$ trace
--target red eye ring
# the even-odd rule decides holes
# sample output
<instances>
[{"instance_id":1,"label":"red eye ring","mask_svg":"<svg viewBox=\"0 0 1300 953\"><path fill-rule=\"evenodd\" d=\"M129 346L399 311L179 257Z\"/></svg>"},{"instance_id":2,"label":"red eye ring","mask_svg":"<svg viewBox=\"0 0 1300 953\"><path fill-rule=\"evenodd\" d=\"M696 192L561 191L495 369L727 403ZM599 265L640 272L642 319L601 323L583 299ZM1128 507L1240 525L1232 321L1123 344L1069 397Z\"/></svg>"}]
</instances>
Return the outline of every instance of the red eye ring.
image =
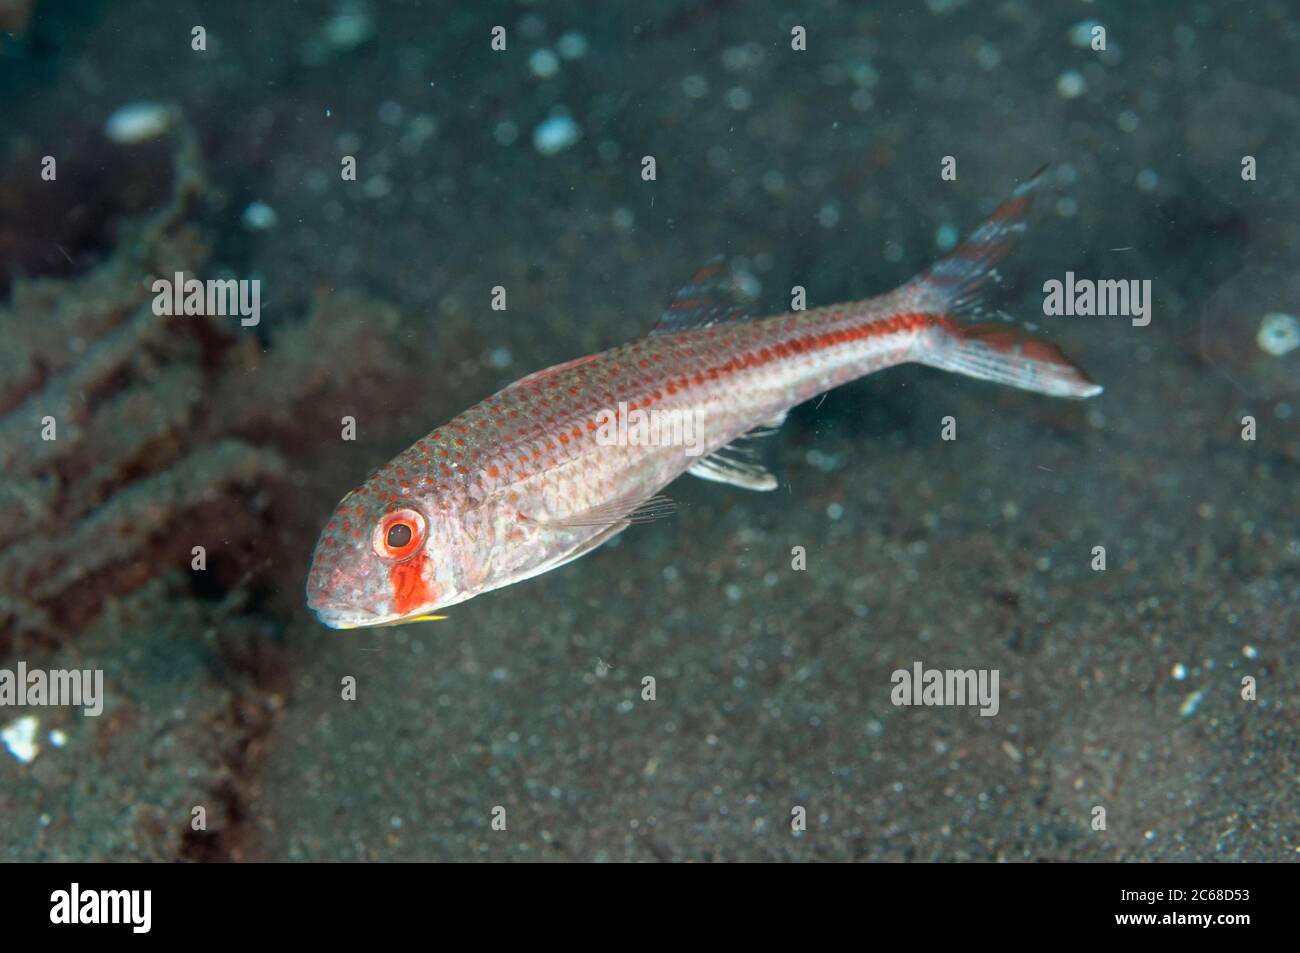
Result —
<instances>
[{"instance_id":1,"label":"red eye ring","mask_svg":"<svg viewBox=\"0 0 1300 953\"><path fill-rule=\"evenodd\" d=\"M387 513L375 527L372 538L372 545L376 554L387 560L399 562L408 558L420 549L425 541L426 531L426 521L422 514L415 510L404 508Z\"/></svg>"}]
</instances>

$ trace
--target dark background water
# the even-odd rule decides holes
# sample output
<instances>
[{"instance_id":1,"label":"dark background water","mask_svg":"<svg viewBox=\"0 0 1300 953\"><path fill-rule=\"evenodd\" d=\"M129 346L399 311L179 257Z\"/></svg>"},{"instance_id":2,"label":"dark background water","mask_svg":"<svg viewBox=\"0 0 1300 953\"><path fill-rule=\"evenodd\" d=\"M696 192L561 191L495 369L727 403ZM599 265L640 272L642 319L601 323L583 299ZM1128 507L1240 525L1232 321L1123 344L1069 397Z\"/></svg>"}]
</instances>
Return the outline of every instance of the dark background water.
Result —
<instances>
[{"instance_id":1,"label":"dark background water","mask_svg":"<svg viewBox=\"0 0 1300 953\"><path fill-rule=\"evenodd\" d=\"M41 749L28 759L0 750L0 857L7 859L1292 859L1300 845L1296 783L1300 350L1273 357L1255 342L1266 313L1297 314L1297 19L1288 3L811 3L525 4L1 1L0 178L0 466L0 666L104 668L107 710L96 720L64 708L0 712L0 728L25 719ZM798 411L767 449L783 485L767 495L684 479L670 489L681 512L560 571L464 604L448 622L340 634L320 627L302 605L302 584L318 530L339 496L415 438L522 374L644 334L669 295L706 257L725 252L773 312L802 284L813 306L881 293L914 275L1044 161L1054 163L1029 236L1005 267L996 305L1063 346L1107 389L1093 402L1067 403L910 367L871 376ZM262 322L153 317L146 279L177 270L262 281ZM914 664L1000 671L1001 712L893 706L890 674ZM1066 274L1152 281L1153 320L1043 316L1041 284ZM165 133L127 144L104 135L108 116L135 101L171 109ZM546 122L572 140L548 153L533 138ZM1105 51L1083 44L1092 20L1106 28ZM59 440L39 440L43 415L60 419ZM339 440L341 416L357 417L359 440ZM210 568L190 571L192 546L206 546ZM489 309L495 285L509 289L508 312ZM357 158L357 181L340 179L341 156ZM490 49L492 26L507 28L507 51ZM808 830L790 831L794 806L807 808ZM790 50L793 27L807 28L807 51ZM506 807L508 831L490 829L493 807ZM958 440L939 439L946 415L957 418ZM942 157L956 158L957 180L940 180ZM807 571L791 570L793 546L807 549Z\"/></svg>"}]
</instances>

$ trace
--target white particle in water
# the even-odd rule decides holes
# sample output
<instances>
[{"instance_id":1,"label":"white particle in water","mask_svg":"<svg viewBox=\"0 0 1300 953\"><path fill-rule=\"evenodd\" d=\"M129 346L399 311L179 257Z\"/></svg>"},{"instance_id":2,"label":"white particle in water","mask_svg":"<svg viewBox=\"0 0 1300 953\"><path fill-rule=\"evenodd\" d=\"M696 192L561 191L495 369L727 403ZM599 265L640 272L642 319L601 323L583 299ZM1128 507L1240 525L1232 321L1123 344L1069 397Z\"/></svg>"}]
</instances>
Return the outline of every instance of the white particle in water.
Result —
<instances>
[{"instance_id":1,"label":"white particle in water","mask_svg":"<svg viewBox=\"0 0 1300 953\"><path fill-rule=\"evenodd\" d=\"M540 123L533 131L533 146L541 155L554 155L574 145L579 139L581 134L578 126L570 116L560 114L552 116Z\"/></svg>"},{"instance_id":2,"label":"white particle in water","mask_svg":"<svg viewBox=\"0 0 1300 953\"><path fill-rule=\"evenodd\" d=\"M1093 32L1095 28L1103 26L1099 21L1092 19L1076 22L1070 29L1069 34L1071 44L1077 48L1084 49L1090 49L1093 41Z\"/></svg>"},{"instance_id":3,"label":"white particle in water","mask_svg":"<svg viewBox=\"0 0 1300 953\"><path fill-rule=\"evenodd\" d=\"M684 93L689 97L695 99L703 98L708 93L709 87L708 81L705 77L698 74L690 74L681 80L681 87Z\"/></svg>"},{"instance_id":4,"label":"white particle in water","mask_svg":"<svg viewBox=\"0 0 1300 953\"><path fill-rule=\"evenodd\" d=\"M861 112L866 112L872 109L874 105L874 97L868 89L863 88L859 88L852 93L849 100L851 107L855 110Z\"/></svg>"},{"instance_id":5,"label":"white particle in water","mask_svg":"<svg viewBox=\"0 0 1300 953\"><path fill-rule=\"evenodd\" d=\"M1086 81L1082 74L1076 70L1066 70L1059 75L1057 82L1057 91L1060 96L1067 99L1072 99L1081 96L1087 89Z\"/></svg>"},{"instance_id":6,"label":"white particle in water","mask_svg":"<svg viewBox=\"0 0 1300 953\"><path fill-rule=\"evenodd\" d=\"M386 176L379 174L368 178L362 188L362 193L368 197L379 199L386 197L391 191L391 182Z\"/></svg>"},{"instance_id":7,"label":"white particle in water","mask_svg":"<svg viewBox=\"0 0 1300 953\"><path fill-rule=\"evenodd\" d=\"M1267 353L1279 358L1300 346L1300 323L1294 315L1280 312L1271 312L1263 317L1256 339L1258 346Z\"/></svg>"},{"instance_id":8,"label":"white particle in water","mask_svg":"<svg viewBox=\"0 0 1300 953\"><path fill-rule=\"evenodd\" d=\"M1001 54L999 49L994 45L987 43L983 43L977 51L976 56L979 66L983 69L988 70L992 70L998 67L1001 62Z\"/></svg>"},{"instance_id":9,"label":"white particle in water","mask_svg":"<svg viewBox=\"0 0 1300 953\"><path fill-rule=\"evenodd\" d=\"M737 86L729 90L726 95L726 103L730 109L741 111L748 109L752 104L752 95L746 88Z\"/></svg>"},{"instance_id":10,"label":"white particle in water","mask_svg":"<svg viewBox=\"0 0 1300 953\"><path fill-rule=\"evenodd\" d=\"M276 225L278 218L274 210L264 202L259 200L251 203L244 209L241 220L246 228L256 231L268 230Z\"/></svg>"},{"instance_id":11,"label":"white particle in water","mask_svg":"<svg viewBox=\"0 0 1300 953\"><path fill-rule=\"evenodd\" d=\"M738 267L733 270L733 284L738 293L743 297L749 299L757 299L762 291L762 282L758 277L746 268Z\"/></svg>"},{"instance_id":12,"label":"white particle in water","mask_svg":"<svg viewBox=\"0 0 1300 953\"><path fill-rule=\"evenodd\" d=\"M554 52L546 48L541 48L533 52L529 58L529 68L534 75L543 79L553 77L559 72L560 62Z\"/></svg>"},{"instance_id":13,"label":"white particle in water","mask_svg":"<svg viewBox=\"0 0 1300 953\"><path fill-rule=\"evenodd\" d=\"M508 146L514 143L518 136L518 128L514 123L508 120L503 120L496 125L494 132L494 137L497 143L504 146Z\"/></svg>"},{"instance_id":14,"label":"white particle in water","mask_svg":"<svg viewBox=\"0 0 1300 953\"><path fill-rule=\"evenodd\" d=\"M170 109L156 102L134 102L119 108L108 117L105 124L105 134L112 141L123 144L134 144L157 138L170 128L173 116Z\"/></svg>"},{"instance_id":15,"label":"white particle in water","mask_svg":"<svg viewBox=\"0 0 1300 953\"><path fill-rule=\"evenodd\" d=\"M360 45L375 34L374 24L366 14L359 12L350 12L338 15L326 22L322 31L327 42L337 49L350 49Z\"/></svg>"},{"instance_id":16,"label":"white particle in water","mask_svg":"<svg viewBox=\"0 0 1300 953\"><path fill-rule=\"evenodd\" d=\"M36 739L39 726L38 718L32 716L24 716L15 720L0 730L0 739L12 756L22 763L30 763L39 753L40 747Z\"/></svg>"},{"instance_id":17,"label":"white particle in water","mask_svg":"<svg viewBox=\"0 0 1300 953\"><path fill-rule=\"evenodd\" d=\"M543 17L535 13L529 13L521 17L518 24L518 30L525 39L534 40L540 39L546 33L546 22Z\"/></svg>"},{"instance_id":18,"label":"white particle in water","mask_svg":"<svg viewBox=\"0 0 1300 953\"><path fill-rule=\"evenodd\" d=\"M559 55L565 60L575 60L583 58L588 52L589 45L584 35L575 31L569 31L559 37L556 44Z\"/></svg>"},{"instance_id":19,"label":"white particle in water","mask_svg":"<svg viewBox=\"0 0 1300 953\"><path fill-rule=\"evenodd\" d=\"M1205 694L1205 689L1200 689L1188 695L1184 700L1179 709L1181 717L1189 717L1195 713Z\"/></svg>"}]
</instances>

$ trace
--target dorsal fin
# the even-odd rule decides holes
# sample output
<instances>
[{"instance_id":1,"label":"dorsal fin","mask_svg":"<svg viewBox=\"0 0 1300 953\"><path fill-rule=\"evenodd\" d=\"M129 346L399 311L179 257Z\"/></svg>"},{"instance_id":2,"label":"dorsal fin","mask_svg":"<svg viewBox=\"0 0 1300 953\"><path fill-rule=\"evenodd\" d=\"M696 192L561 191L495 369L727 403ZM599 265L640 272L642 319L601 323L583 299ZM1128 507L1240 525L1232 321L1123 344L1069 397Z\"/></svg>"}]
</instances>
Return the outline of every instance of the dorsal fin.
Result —
<instances>
[{"instance_id":1,"label":"dorsal fin","mask_svg":"<svg viewBox=\"0 0 1300 953\"><path fill-rule=\"evenodd\" d=\"M589 362L602 356L598 353L581 357L534 372L515 381L503 389L501 393L517 388L523 385L535 383L558 373Z\"/></svg>"},{"instance_id":2,"label":"dorsal fin","mask_svg":"<svg viewBox=\"0 0 1300 953\"><path fill-rule=\"evenodd\" d=\"M672 333L726 322L746 320L753 316L748 303L737 287L734 275L726 265L724 256L718 255L706 262L692 277L689 282L675 293L650 334Z\"/></svg>"}]
</instances>

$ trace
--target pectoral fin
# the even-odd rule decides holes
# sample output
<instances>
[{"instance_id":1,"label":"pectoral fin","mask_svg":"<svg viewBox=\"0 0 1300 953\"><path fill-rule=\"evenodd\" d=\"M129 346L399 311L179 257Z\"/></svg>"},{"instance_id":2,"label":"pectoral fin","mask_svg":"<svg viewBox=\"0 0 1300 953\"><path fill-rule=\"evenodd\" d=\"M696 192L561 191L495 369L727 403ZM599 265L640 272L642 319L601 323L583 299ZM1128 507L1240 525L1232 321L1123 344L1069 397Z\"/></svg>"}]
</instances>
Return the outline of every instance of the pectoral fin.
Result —
<instances>
[{"instance_id":1,"label":"pectoral fin","mask_svg":"<svg viewBox=\"0 0 1300 953\"><path fill-rule=\"evenodd\" d=\"M536 518L535 523L542 528L567 529L618 526L650 522L670 516L675 510L675 503L666 496L657 495L646 498L640 497L625 497L603 503L560 517Z\"/></svg>"}]
</instances>

